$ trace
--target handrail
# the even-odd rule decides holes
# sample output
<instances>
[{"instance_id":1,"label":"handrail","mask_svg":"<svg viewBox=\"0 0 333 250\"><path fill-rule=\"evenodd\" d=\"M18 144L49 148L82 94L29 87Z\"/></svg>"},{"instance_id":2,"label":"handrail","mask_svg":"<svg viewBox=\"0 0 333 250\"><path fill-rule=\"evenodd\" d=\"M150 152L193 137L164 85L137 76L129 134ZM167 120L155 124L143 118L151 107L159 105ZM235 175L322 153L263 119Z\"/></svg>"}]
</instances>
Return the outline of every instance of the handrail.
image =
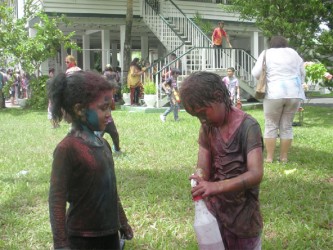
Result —
<instances>
[{"instance_id":1,"label":"handrail","mask_svg":"<svg viewBox=\"0 0 333 250\"><path fill-rule=\"evenodd\" d=\"M161 81L165 80L165 73L170 71L173 67L180 65L182 76L187 75L194 71L212 71L222 75L226 74L227 67L234 67L238 78L242 84L242 88L249 93L253 93L256 80L252 75L251 71L255 63L255 58L243 49L234 49L224 48L220 49L211 47L211 41L193 21L186 16L172 0L158 1L158 6L153 8L149 0L145 0L143 7L143 19L154 33L162 42L169 52L166 56L154 63L158 71L152 74L154 81L155 79L158 99L157 104L158 108L162 98ZM169 56L173 53L176 54L176 59L171 61Z\"/></svg>"},{"instance_id":2,"label":"handrail","mask_svg":"<svg viewBox=\"0 0 333 250\"><path fill-rule=\"evenodd\" d=\"M202 36L203 35L211 44L211 39L200 29L202 28L200 28L189 18L188 18L184 12L171 0L169 0L175 8L179 10L179 11L184 17L185 18L195 27L198 29Z\"/></svg>"}]
</instances>

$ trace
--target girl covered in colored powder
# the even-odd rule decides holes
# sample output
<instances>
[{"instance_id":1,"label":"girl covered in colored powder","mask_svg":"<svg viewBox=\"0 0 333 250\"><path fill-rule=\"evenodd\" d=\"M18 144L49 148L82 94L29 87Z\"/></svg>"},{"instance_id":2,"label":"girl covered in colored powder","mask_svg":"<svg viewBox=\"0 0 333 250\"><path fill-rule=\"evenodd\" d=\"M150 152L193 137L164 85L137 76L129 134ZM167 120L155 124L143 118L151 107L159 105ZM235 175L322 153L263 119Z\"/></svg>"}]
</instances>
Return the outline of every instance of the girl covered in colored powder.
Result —
<instances>
[{"instance_id":1,"label":"girl covered in colored powder","mask_svg":"<svg viewBox=\"0 0 333 250\"><path fill-rule=\"evenodd\" d=\"M194 72L184 80L180 89L180 93L183 105L188 113L198 118L201 124L199 135L199 147L196 173L189 178L197 180L198 185L192 188L192 197L201 196L206 199L206 203L212 213L216 216L219 226L225 249L261 250L261 235L263 224L260 208L259 197L259 186L263 176L263 146L261 130L257 121L243 111L232 106L229 93L218 74L207 72Z\"/></svg>"},{"instance_id":2,"label":"girl covered in colored powder","mask_svg":"<svg viewBox=\"0 0 333 250\"><path fill-rule=\"evenodd\" d=\"M92 72L81 72L74 72L70 75L60 74L52 81L49 90L49 97L52 102L52 115L54 119L61 121L64 117L64 113L71 117L72 129L58 145L54 151L49 194L49 211L55 249L65 248L76 249L120 249L119 240L119 230L130 240L133 236L133 231L128 222L118 195L114 165L111 148L107 141L95 135L93 131L103 131L111 114L110 106L113 94L111 85L102 77ZM70 204L66 210L66 203Z\"/></svg>"}]
</instances>

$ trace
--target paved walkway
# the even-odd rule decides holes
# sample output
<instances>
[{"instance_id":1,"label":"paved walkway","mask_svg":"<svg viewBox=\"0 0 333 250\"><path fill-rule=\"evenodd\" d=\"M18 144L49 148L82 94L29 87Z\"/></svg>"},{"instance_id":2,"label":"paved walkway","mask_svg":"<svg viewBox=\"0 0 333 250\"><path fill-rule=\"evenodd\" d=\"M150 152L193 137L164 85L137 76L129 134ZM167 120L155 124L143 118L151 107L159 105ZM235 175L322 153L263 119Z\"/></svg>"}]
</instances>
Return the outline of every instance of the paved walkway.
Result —
<instances>
[{"instance_id":1,"label":"paved walkway","mask_svg":"<svg viewBox=\"0 0 333 250\"><path fill-rule=\"evenodd\" d=\"M333 107L333 98L315 98L311 99L307 99L305 102L305 105L322 106L324 106Z\"/></svg>"},{"instance_id":2,"label":"paved walkway","mask_svg":"<svg viewBox=\"0 0 333 250\"><path fill-rule=\"evenodd\" d=\"M311 99L308 99L306 100L304 105L318 106L329 107L333 107L333 98L315 98ZM7 100L6 103L6 107L9 108L20 108L20 106L18 105L12 105L10 101ZM126 108L123 109L127 110L131 110L130 108L126 109ZM244 105L250 105L250 103L248 103ZM140 110L140 108L143 109L143 107L138 107ZM255 104L257 104L256 102Z\"/></svg>"}]
</instances>

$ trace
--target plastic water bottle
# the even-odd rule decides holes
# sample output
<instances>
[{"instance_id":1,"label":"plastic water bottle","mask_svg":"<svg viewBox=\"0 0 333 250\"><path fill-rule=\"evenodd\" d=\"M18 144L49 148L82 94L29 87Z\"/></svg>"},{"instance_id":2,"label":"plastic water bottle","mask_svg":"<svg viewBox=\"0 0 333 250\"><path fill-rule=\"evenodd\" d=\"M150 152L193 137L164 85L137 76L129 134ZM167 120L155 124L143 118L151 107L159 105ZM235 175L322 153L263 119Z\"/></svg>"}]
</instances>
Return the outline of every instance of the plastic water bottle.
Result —
<instances>
[{"instance_id":1,"label":"plastic water bottle","mask_svg":"<svg viewBox=\"0 0 333 250\"><path fill-rule=\"evenodd\" d=\"M209 211L204 201L201 196L194 197L195 207L195 218L193 226L196 234L199 247L200 250L223 250L225 249L220 232L216 219ZM191 182L191 186L193 187L197 185L196 181L192 179Z\"/></svg>"}]
</instances>

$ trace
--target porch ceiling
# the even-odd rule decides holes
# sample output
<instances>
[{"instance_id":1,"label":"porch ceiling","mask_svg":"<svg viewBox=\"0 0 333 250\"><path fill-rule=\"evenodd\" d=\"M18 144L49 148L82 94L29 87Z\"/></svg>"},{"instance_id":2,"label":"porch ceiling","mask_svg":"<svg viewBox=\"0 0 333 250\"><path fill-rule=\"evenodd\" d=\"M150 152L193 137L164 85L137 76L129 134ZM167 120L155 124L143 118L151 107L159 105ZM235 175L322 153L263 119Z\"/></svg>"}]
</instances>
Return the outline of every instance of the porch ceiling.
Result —
<instances>
[{"instance_id":1,"label":"porch ceiling","mask_svg":"<svg viewBox=\"0 0 333 250\"><path fill-rule=\"evenodd\" d=\"M70 24L66 27L64 24L58 27L66 34L75 31L75 38L79 44L82 42L82 36L86 34L90 35L90 41L91 49L99 49L102 47L101 42L101 30L110 30L110 41L120 44L120 26L125 24L125 18L117 18L95 17L66 17L70 20ZM156 37L142 20L141 18L133 18L132 35L132 45L133 49L140 49L141 45L141 36L148 36L149 46L153 48L157 48L159 41Z\"/></svg>"}]
</instances>

